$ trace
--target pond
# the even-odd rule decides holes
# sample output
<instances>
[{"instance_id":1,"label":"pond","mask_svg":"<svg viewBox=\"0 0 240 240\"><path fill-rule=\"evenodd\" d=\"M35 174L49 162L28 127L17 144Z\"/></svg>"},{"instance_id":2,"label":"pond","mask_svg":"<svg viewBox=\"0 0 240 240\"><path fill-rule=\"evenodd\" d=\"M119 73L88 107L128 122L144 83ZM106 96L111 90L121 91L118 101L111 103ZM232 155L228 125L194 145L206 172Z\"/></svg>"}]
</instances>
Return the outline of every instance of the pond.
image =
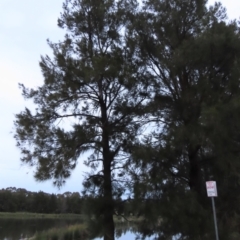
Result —
<instances>
[{"instance_id":1,"label":"pond","mask_svg":"<svg viewBox=\"0 0 240 240\"><path fill-rule=\"evenodd\" d=\"M18 240L21 238L26 238L31 237L37 232L43 231L55 227L63 227L67 225L79 223L82 223L82 220L77 219L73 220L69 219L47 219L41 218L43 219L0 219L0 240Z\"/></svg>"},{"instance_id":2,"label":"pond","mask_svg":"<svg viewBox=\"0 0 240 240\"><path fill-rule=\"evenodd\" d=\"M18 240L22 238L29 238L33 236L36 232L40 232L46 230L56 227L58 228L73 224L82 223L83 223L83 220L77 219L73 220L67 219L46 219L42 218L44 219L0 219L0 240ZM128 225L130 224L121 224L116 227L116 239L135 239L136 231L136 227L135 225L131 226ZM102 239L100 238L95 238L98 239Z\"/></svg>"},{"instance_id":3,"label":"pond","mask_svg":"<svg viewBox=\"0 0 240 240\"><path fill-rule=\"evenodd\" d=\"M65 219L46 219L0 219L0 240L18 240L22 238L28 238L33 237L35 233L50 229L54 227L63 227L67 225L81 223L83 222L83 220L77 219L73 220ZM118 224L116 227L116 239L121 240L132 240L136 239L137 229L136 225L132 224ZM95 240L99 240L103 238L95 238Z\"/></svg>"},{"instance_id":4,"label":"pond","mask_svg":"<svg viewBox=\"0 0 240 240\"><path fill-rule=\"evenodd\" d=\"M133 240L137 239L138 240L142 239L138 232L134 229L134 230L131 228L129 228L125 231L121 232L121 234L117 234L116 232L115 237L115 239L118 240ZM145 237L144 240L153 240L157 239L157 236L154 236L150 237ZM173 236L171 240L179 240L180 236ZM93 240L103 240L103 238L96 238Z\"/></svg>"},{"instance_id":5,"label":"pond","mask_svg":"<svg viewBox=\"0 0 240 240\"><path fill-rule=\"evenodd\" d=\"M115 239L118 240L135 240L138 235L139 235L137 225L133 224L118 224L116 225L115 234ZM152 240L155 238L151 237L151 238L146 237L145 240ZM103 238L102 238L98 237L100 238L96 238L93 240L103 240Z\"/></svg>"},{"instance_id":6,"label":"pond","mask_svg":"<svg viewBox=\"0 0 240 240\"><path fill-rule=\"evenodd\" d=\"M18 240L22 238L29 238L33 236L36 232L40 232L46 230L56 227L58 228L73 224L83 223L83 220L79 219L73 219L75 220L67 219L46 219L0 219L0 240ZM135 240L138 234L137 225L131 224L117 224L116 231L115 235L117 240ZM149 240L155 239L153 237L144 239ZM104 238L96 238L93 240L101 240ZM173 238L174 240L179 238Z\"/></svg>"}]
</instances>

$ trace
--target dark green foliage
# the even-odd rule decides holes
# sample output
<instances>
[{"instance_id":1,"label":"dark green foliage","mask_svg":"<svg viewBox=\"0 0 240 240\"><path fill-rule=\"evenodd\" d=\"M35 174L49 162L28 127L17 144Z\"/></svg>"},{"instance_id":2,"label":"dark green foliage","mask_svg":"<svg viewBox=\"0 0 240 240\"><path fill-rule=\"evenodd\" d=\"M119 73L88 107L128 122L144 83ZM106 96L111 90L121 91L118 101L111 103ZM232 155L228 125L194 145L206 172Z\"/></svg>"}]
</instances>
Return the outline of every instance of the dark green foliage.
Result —
<instances>
[{"instance_id":1,"label":"dark green foliage","mask_svg":"<svg viewBox=\"0 0 240 240\"><path fill-rule=\"evenodd\" d=\"M15 116L16 133L15 137L23 155L22 161L36 168L35 178L40 181L52 178L57 186L61 186L69 176L83 154L88 154L85 164L93 169L84 180L84 192L90 200L86 204L88 213L103 226L104 239L114 239L113 213L117 212L144 216L143 234L147 235L158 234L159 239L169 239L176 234L181 239L213 239L214 235L210 201L206 196L205 181L211 179L217 180L220 197L216 201L221 239L238 239L239 202L240 140L240 112L239 89L240 69L240 28L236 21L227 21L225 9L218 3L208 9L205 0L146 0L139 8L136 1L92 0L66 0L58 26L68 31L63 42L49 44L53 51L53 58L42 57L40 64L44 78L43 86L33 89L28 89L21 84L23 96L34 101L36 108L33 112L28 109ZM61 196L58 212L77 211L78 197L72 195L67 199ZM134 199L123 204L121 200L127 186ZM96 230L101 232L101 226L96 226Z\"/></svg>"},{"instance_id":2,"label":"dark green foliage","mask_svg":"<svg viewBox=\"0 0 240 240\"><path fill-rule=\"evenodd\" d=\"M114 225L113 221L114 207L113 199L122 195L124 191L121 182L117 181L119 169L123 168L129 154L126 150L127 145L134 142L139 133L141 125L141 120L134 117L136 113L140 113L148 95L139 94L143 89L147 94L148 84L136 84L136 81L143 81L146 77L132 59L134 58L134 49L128 42L128 36L124 30L127 20L128 11L134 12L137 5L135 1L119 1L107 0L103 1L87 0L66 0L63 6L63 12L58 22L59 27L65 29L67 33L64 40L58 43L53 43L49 41L54 57L42 57L40 65L44 79L43 85L35 89L28 89L21 84L23 96L27 99L32 99L36 107L35 112L28 109L16 115L15 127L17 143L22 152L22 162L36 167L35 179L39 181L53 179L56 186L60 187L70 175L81 155L87 153L89 157L85 161L86 165L92 168L84 183L86 194L103 197L103 204L100 208L104 217L105 239L114 239Z\"/></svg>"},{"instance_id":3,"label":"dark green foliage","mask_svg":"<svg viewBox=\"0 0 240 240\"><path fill-rule=\"evenodd\" d=\"M197 0L170 1L149 0L144 2L143 10L139 12L134 21L131 29L132 37L137 40L139 48L139 58L148 68L155 82L155 88L152 99L145 111L149 111L149 134L137 145L132 149L133 157L129 162L129 167L133 181L130 186L139 205L139 211L143 211L146 217L144 232L150 234L158 232L160 239L166 239L178 234L183 239L214 239L214 234L210 200L206 197L205 181L212 179L217 181L220 195L216 202L218 212L219 226L221 239L237 239L239 231L237 224L239 217L239 196L238 192L239 184L239 143L239 98L240 90L239 85L240 73L239 69L240 55L239 27L237 22L227 22L224 8L219 3L207 10L205 1ZM143 199L145 204L141 205Z\"/></svg>"},{"instance_id":4,"label":"dark green foliage","mask_svg":"<svg viewBox=\"0 0 240 240\"><path fill-rule=\"evenodd\" d=\"M0 211L3 212L14 212L18 209L17 206L16 198L13 196L12 196L10 192L5 190L2 190L0 193Z\"/></svg>"},{"instance_id":5,"label":"dark green foliage","mask_svg":"<svg viewBox=\"0 0 240 240\"><path fill-rule=\"evenodd\" d=\"M74 213L78 214L81 213L81 209L82 205L81 207L83 201L82 200L79 193L75 192L77 193L73 193L69 196L68 197L66 202L68 207L67 208L67 212Z\"/></svg>"},{"instance_id":6,"label":"dark green foliage","mask_svg":"<svg viewBox=\"0 0 240 240\"><path fill-rule=\"evenodd\" d=\"M52 236L51 235L51 240L58 240L58 238L57 234Z\"/></svg>"},{"instance_id":7,"label":"dark green foliage","mask_svg":"<svg viewBox=\"0 0 240 240\"><path fill-rule=\"evenodd\" d=\"M70 232L66 232L65 234L64 232L63 239L64 240L72 240L73 238L72 233Z\"/></svg>"},{"instance_id":8,"label":"dark green foliage","mask_svg":"<svg viewBox=\"0 0 240 240\"><path fill-rule=\"evenodd\" d=\"M77 192L71 193L70 192L62 194L57 194L59 195L45 193L41 191L39 192L31 192L24 189L10 188L0 190L0 212L21 212L44 213L68 213L79 214L83 213L83 207L86 200L82 197Z\"/></svg>"}]
</instances>

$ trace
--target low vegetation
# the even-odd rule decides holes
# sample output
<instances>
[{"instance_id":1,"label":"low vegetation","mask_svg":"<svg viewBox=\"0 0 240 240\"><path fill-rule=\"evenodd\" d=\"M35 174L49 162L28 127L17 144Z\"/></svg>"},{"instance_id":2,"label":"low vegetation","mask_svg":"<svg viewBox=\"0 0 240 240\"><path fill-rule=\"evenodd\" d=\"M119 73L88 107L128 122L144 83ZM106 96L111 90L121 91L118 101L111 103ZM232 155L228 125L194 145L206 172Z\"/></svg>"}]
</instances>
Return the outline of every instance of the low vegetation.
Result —
<instances>
[{"instance_id":1,"label":"low vegetation","mask_svg":"<svg viewBox=\"0 0 240 240\"><path fill-rule=\"evenodd\" d=\"M33 238L33 239L38 240L71 240L76 239L81 240L86 239L88 238L88 234L86 225L84 224L73 224L75 225L70 225L64 228L53 228L46 231L42 231L42 232L36 234Z\"/></svg>"},{"instance_id":2,"label":"low vegetation","mask_svg":"<svg viewBox=\"0 0 240 240\"><path fill-rule=\"evenodd\" d=\"M0 218L4 218L19 219L31 219L35 218L37 219L41 218L54 219L60 219L58 218L67 219L83 219L84 217L83 215L77 214L42 214L38 213L20 212L14 212L16 213L8 212L0 212Z\"/></svg>"}]
</instances>

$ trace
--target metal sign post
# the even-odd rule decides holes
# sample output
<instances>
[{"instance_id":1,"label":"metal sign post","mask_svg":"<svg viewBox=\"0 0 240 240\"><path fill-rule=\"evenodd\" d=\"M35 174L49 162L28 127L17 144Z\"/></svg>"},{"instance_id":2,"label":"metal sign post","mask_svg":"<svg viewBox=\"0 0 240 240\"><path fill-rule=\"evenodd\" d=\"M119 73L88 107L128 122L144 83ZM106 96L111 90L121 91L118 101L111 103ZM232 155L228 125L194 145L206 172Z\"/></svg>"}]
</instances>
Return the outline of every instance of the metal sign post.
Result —
<instances>
[{"instance_id":1,"label":"metal sign post","mask_svg":"<svg viewBox=\"0 0 240 240\"><path fill-rule=\"evenodd\" d=\"M211 197L212 203L213 212L214 218L215 232L216 236L216 240L219 240L218 231L217 221L216 214L215 206L214 197L217 197L217 191L216 182L214 181L209 181L207 182L206 183L207 193L208 197Z\"/></svg>"}]
</instances>

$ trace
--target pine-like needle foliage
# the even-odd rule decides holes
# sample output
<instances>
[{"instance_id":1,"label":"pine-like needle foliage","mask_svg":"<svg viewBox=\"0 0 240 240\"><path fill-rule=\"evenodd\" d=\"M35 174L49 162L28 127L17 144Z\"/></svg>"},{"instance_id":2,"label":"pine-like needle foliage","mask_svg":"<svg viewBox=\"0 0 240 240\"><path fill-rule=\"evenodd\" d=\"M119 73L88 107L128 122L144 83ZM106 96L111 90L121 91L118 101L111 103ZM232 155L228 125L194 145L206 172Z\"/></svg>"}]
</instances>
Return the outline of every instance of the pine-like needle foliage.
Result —
<instances>
[{"instance_id":1,"label":"pine-like needle foliage","mask_svg":"<svg viewBox=\"0 0 240 240\"><path fill-rule=\"evenodd\" d=\"M141 125L141 118L135 118L135 114L140 113L148 95L138 93L147 91L148 85L141 83L145 76L144 72L134 59L135 49L128 41L125 30L127 22L127 12L134 12L137 5L133 0L129 2L109 0L66 0L58 25L67 31L65 38L62 42L56 43L48 42L53 52L54 57L42 57L40 65L44 79L43 85L35 89L28 89L21 84L23 95L26 99L32 99L36 107L35 112L28 109L16 115L16 139L23 156L22 161L36 167L35 178L40 181L54 179L54 184L60 187L70 175L82 154L88 153L89 157L84 163L93 169L86 178L84 184L87 193L100 199L97 209L98 217L103 220L104 234L104 239L114 239L114 225L113 221L114 207L114 198L119 198L124 192L122 185L124 178L123 168L128 157L126 146L134 142L139 133ZM117 179L121 176L121 181Z\"/></svg>"},{"instance_id":2,"label":"pine-like needle foliage","mask_svg":"<svg viewBox=\"0 0 240 240\"><path fill-rule=\"evenodd\" d=\"M239 86L240 74L240 28L236 21L227 21L225 10L219 3L208 9L205 0L149 0L144 2L142 11L140 11L132 26L132 38L136 39L140 50L138 54L155 80L154 96L146 111L150 111L151 132L147 135L145 140L135 148L132 160L129 165L134 184L131 186L135 197L140 206L140 213L145 213L145 219L149 221L149 229L144 224L144 232L149 235L158 231L160 239L171 239L175 234L181 239L214 239L214 234L211 204L206 194L205 181L212 179L217 180L219 196L216 201L217 205L221 239L238 239L240 231L237 224L239 220L239 202L240 198L239 189L240 154L239 147L240 143L239 132L240 128L239 119L240 107L239 103L240 90Z\"/></svg>"}]
</instances>

